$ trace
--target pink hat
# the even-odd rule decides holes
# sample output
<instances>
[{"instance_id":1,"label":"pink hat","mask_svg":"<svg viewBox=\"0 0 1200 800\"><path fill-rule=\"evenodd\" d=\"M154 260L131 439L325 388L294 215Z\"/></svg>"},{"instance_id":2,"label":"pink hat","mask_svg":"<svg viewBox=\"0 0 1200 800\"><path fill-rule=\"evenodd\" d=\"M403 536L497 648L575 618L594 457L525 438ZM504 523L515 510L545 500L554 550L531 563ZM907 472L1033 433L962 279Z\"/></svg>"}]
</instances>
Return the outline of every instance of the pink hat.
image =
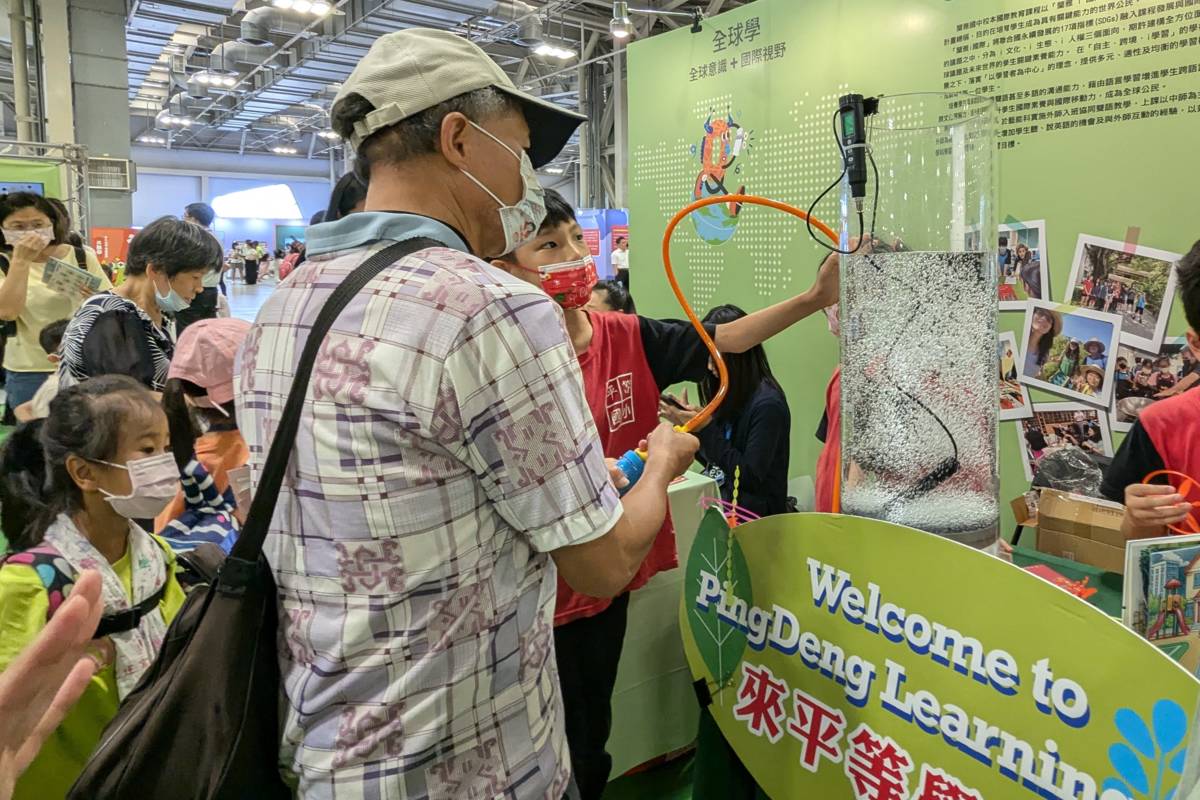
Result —
<instances>
[{"instance_id":1,"label":"pink hat","mask_svg":"<svg viewBox=\"0 0 1200 800\"><path fill-rule=\"evenodd\" d=\"M234 400L233 380L234 360L237 352L252 327L250 322L232 318L202 319L188 326L178 340L167 377L186 380L206 390L208 403L203 402L205 398L194 398L198 405L218 407Z\"/></svg>"}]
</instances>

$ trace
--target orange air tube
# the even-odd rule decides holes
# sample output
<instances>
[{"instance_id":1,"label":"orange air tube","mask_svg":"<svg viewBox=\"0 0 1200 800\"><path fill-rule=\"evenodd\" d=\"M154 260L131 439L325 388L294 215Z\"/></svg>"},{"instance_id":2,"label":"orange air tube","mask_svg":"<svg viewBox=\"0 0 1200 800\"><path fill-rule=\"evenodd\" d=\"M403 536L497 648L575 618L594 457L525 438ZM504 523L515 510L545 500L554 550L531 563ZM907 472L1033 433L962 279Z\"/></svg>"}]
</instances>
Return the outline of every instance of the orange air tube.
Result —
<instances>
[{"instance_id":1,"label":"orange air tube","mask_svg":"<svg viewBox=\"0 0 1200 800\"><path fill-rule=\"evenodd\" d=\"M680 209L669 222L663 235L662 254L664 268L671 287L680 305L699 334L717 368L719 379L719 389L707 405L682 427L681 431L690 433L710 419L727 395L729 384L728 369L713 340L704 328L702 323L686 299L679 285L671 263L670 248L672 236L678 224L691 213L703 207L725 203L735 203L767 206L782 211L809 222L834 243L838 243L838 235L827 225L799 208L777 201L753 195L739 194L729 194L699 199Z\"/></svg>"}]
</instances>

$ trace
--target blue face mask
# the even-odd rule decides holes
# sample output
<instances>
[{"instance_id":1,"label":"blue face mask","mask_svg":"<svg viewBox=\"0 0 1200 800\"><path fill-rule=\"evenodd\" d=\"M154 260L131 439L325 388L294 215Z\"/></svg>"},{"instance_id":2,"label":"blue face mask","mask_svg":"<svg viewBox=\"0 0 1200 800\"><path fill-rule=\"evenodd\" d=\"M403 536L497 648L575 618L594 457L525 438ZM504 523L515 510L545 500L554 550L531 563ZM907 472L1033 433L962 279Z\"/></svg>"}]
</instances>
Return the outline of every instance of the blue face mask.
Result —
<instances>
[{"instance_id":1,"label":"blue face mask","mask_svg":"<svg viewBox=\"0 0 1200 800\"><path fill-rule=\"evenodd\" d=\"M186 309L190 306L190 301L183 299L170 284L168 278L168 286L169 290L168 294L164 295L160 293L155 282L155 299L157 304L161 311L172 314L176 314Z\"/></svg>"}]
</instances>

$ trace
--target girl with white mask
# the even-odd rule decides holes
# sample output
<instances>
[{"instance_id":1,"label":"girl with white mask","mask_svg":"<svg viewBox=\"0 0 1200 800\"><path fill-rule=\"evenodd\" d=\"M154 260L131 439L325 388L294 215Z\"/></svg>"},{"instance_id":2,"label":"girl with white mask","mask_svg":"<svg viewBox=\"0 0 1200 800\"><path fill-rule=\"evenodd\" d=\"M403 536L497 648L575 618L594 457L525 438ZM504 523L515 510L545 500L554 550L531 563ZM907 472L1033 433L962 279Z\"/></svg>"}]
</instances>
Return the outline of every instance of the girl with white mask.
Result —
<instances>
[{"instance_id":1,"label":"girl with white mask","mask_svg":"<svg viewBox=\"0 0 1200 800\"><path fill-rule=\"evenodd\" d=\"M184 602L184 593L176 577L175 559L166 543L144 531L130 520L159 513L173 497L179 480L170 452L167 420L152 393L126 376L103 376L66 389L55 398L48 418L19 427L6 444L0 464L3 476L0 488L4 528L13 550L0 568L0 671L46 626L84 569L101 573L104 611L93 643L101 665L78 703L51 736L16 786L15 798L64 797L119 705L155 660L169 624Z\"/></svg>"},{"instance_id":2,"label":"girl with white mask","mask_svg":"<svg viewBox=\"0 0 1200 800\"><path fill-rule=\"evenodd\" d=\"M0 288L0 319L7 328L8 339L4 349L4 364L8 406L11 410L30 400L56 368L38 342L41 330L55 321L71 317L93 290L60 291L47 285L43 278L44 270L53 259L84 270L92 276L95 290L112 289L93 251L85 247L72 247L67 241L71 222L59 207L40 195L23 192L0 196Z\"/></svg>"}]
</instances>

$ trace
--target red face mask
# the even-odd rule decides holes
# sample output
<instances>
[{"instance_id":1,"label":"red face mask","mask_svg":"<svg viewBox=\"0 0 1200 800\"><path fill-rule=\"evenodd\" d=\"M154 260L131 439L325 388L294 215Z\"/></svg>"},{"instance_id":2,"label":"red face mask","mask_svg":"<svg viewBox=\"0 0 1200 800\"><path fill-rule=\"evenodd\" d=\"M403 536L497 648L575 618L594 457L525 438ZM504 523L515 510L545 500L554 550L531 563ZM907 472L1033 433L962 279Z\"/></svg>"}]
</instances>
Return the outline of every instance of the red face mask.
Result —
<instances>
[{"instance_id":1,"label":"red face mask","mask_svg":"<svg viewBox=\"0 0 1200 800\"><path fill-rule=\"evenodd\" d=\"M540 267L538 272L543 290L564 309L573 310L583 308L590 300L592 290L598 279L593 260L590 255L578 260Z\"/></svg>"}]
</instances>

